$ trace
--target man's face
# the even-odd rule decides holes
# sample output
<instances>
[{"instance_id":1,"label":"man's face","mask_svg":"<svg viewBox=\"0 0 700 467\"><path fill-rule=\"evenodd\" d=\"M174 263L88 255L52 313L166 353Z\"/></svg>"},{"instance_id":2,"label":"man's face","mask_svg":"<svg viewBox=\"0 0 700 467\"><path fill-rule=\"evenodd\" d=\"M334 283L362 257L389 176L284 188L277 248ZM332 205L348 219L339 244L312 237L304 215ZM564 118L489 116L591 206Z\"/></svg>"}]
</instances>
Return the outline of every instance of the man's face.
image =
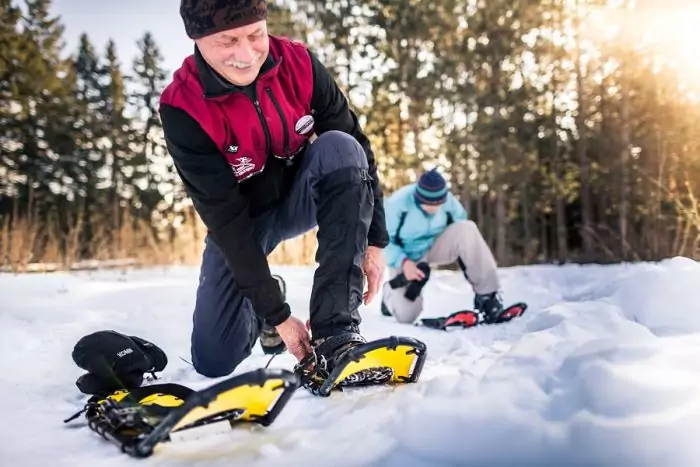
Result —
<instances>
[{"instance_id":1,"label":"man's face","mask_svg":"<svg viewBox=\"0 0 700 467\"><path fill-rule=\"evenodd\" d=\"M210 66L233 84L241 86L246 86L254 81L267 57L269 50L269 43L266 20L252 24L224 31L201 38L195 41L203 57Z\"/></svg>"},{"instance_id":2,"label":"man's face","mask_svg":"<svg viewBox=\"0 0 700 467\"><path fill-rule=\"evenodd\" d=\"M438 212L441 208L442 204L435 205L431 205L421 204L421 208L427 213L431 215L433 215Z\"/></svg>"}]
</instances>

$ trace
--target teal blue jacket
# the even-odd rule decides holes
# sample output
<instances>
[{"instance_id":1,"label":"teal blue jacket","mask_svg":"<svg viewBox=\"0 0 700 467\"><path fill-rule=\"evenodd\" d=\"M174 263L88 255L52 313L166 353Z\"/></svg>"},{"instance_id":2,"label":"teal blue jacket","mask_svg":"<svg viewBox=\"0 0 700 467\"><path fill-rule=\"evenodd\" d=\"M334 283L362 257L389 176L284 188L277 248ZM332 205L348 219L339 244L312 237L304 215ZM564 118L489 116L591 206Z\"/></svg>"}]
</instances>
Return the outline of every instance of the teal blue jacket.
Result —
<instances>
[{"instance_id":1,"label":"teal blue jacket","mask_svg":"<svg viewBox=\"0 0 700 467\"><path fill-rule=\"evenodd\" d=\"M415 200L414 195L416 184L411 184L401 188L385 199L386 224L389 236L389 244L385 249L385 256L389 267L399 269L406 258L415 262L424 257L439 235L443 233L447 226L449 217L454 222L468 219L467 213L465 209L452 193L448 192L446 201L438 212L431 215L422 210Z\"/></svg>"}]
</instances>

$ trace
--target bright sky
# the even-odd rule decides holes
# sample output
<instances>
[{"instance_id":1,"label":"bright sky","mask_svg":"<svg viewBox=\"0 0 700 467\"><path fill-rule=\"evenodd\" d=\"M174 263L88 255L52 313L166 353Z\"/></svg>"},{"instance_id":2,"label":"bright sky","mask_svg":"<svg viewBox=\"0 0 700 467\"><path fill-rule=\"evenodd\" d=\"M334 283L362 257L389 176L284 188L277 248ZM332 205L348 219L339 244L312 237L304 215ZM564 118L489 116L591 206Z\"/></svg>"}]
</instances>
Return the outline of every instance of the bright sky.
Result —
<instances>
[{"instance_id":1,"label":"bright sky","mask_svg":"<svg viewBox=\"0 0 700 467\"><path fill-rule=\"evenodd\" d=\"M181 65L184 58L192 52L194 43L186 36L179 12L180 0L122 0L110 2L98 0L53 0L53 13L61 16L61 22L65 27L66 52L72 52L77 49L80 34L86 32L99 52L103 52L107 42L111 38L115 41L119 58L124 72L130 72L133 60L138 52L136 42L146 31L151 31L165 59L164 65L170 74Z\"/></svg>"},{"instance_id":2,"label":"bright sky","mask_svg":"<svg viewBox=\"0 0 700 467\"><path fill-rule=\"evenodd\" d=\"M108 39L113 38L116 43L120 60L124 71L130 72L132 62L137 53L136 41L148 30L152 33L165 59L165 68L171 73L180 66L184 58L192 52L192 42L186 37L179 13L180 0L124 0L109 2L98 0L53 0L53 11L60 16L66 28L67 51L76 50L80 33L86 32L99 51L103 51ZM700 77L700 62L697 44L700 40L700 0L636 0L643 11L635 12L631 21L632 43L638 44L650 41L657 44L656 49L666 60L674 63L682 81L695 85ZM610 27L615 18L611 18L609 11L599 13L608 16L598 17L594 12L589 18L588 25L597 25L597 29Z\"/></svg>"}]
</instances>

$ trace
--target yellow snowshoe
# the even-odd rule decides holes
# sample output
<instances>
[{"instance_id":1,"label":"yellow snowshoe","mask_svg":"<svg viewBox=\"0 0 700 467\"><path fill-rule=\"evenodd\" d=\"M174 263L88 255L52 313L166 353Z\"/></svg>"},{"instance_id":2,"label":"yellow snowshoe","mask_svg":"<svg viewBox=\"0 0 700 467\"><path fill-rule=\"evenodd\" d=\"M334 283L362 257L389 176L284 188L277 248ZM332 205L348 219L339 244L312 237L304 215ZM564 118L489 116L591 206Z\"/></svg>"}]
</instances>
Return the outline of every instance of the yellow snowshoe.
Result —
<instances>
[{"instance_id":1,"label":"yellow snowshoe","mask_svg":"<svg viewBox=\"0 0 700 467\"><path fill-rule=\"evenodd\" d=\"M294 368L300 376L303 386L313 394L328 398L333 389L390 384L414 383L419 379L426 356L427 347L424 343L414 338L401 336L393 336L368 342L358 333L346 333L319 340L314 345L314 351Z\"/></svg>"},{"instance_id":2,"label":"yellow snowshoe","mask_svg":"<svg viewBox=\"0 0 700 467\"><path fill-rule=\"evenodd\" d=\"M276 418L300 384L299 376L287 370L259 369L229 378L203 390L195 391L179 384L169 383L145 386L126 391L118 390L103 399L95 396L89 400L84 410L65 421L70 421L85 412L89 427L97 433L118 446L120 450L134 457L149 457L159 443L170 440L170 434L220 422L227 422L232 428L238 423L253 423L269 426Z\"/></svg>"}]
</instances>

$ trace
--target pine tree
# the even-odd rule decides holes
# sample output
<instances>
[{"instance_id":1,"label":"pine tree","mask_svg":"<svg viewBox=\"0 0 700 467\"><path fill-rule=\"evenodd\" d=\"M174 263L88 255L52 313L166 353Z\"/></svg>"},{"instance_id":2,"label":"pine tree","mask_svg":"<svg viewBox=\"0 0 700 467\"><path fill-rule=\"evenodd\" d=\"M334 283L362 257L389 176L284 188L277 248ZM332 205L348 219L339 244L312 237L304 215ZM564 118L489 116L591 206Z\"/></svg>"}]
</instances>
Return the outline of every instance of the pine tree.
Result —
<instances>
[{"instance_id":1,"label":"pine tree","mask_svg":"<svg viewBox=\"0 0 700 467\"><path fill-rule=\"evenodd\" d=\"M109 167L104 155L107 132L105 125L105 115L106 104L103 98L104 67L87 35L83 34L80 38L77 56L74 63L76 82L76 106L79 118L75 125L78 132L76 155L77 166L75 188L86 220L81 242L82 248L80 257L90 257L96 253L90 250L90 246L94 244L96 227L103 222L108 222L105 215L109 206L107 201L103 195L104 187L109 185Z\"/></svg>"},{"instance_id":2,"label":"pine tree","mask_svg":"<svg viewBox=\"0 0 700 467\"><path fill-rule=\"evenodd\" d=\"M21 12L19 8L12 5L12 0L0 0L0 168L0 203L4 202L11 196L15 196L21 170L18 166L20 145L19 136L19 126L16 119L19 109L19 88L22 78L21 67L28 49L28 38L20 34L19 27ZM9 207L4 207L0 213L9 211Z\"/></svg>"},{"instance_id":3,"label":"pine tree","mask_svg":"<svg viewBox=\"0 0 700 467\"><path fill-rule=\"evenodd\" d=\"M17 183L20 199L28 200L30 195L42 206L51 206L51 190L56 188L53 168L60 155L53 150L53 140L61 136L61 112L65 107L65 87L60 75L66 71L61 55L63 27L57 19L49 15L50 2L46 0L26 0L27 15L23 18L20 42L21 46L22 61L15 71L13 89L18 111L16 117L18 150L14 153L14 162L23 179Z\"/></svg>"},{"instance_id":4,"label":"pine tree","mask_svg":"<svg viewBox=\"0 0 700 467\"><path fill-rule=\"evenodd\" d=\"M159 97L166 84L167 74L163 67L163 57L151 34L147 33L137 42L140 54L133 63L131 102L138 116L138 125L135 129L136 137L133 183L136 197L134 207L139 217L153 223L172 218L170 214L174 214L175 208L186 196L164 143L158 108Z\"/></svg>"},{"instance_id":5,"label":"pine tree","mask_svg":"<svg viewBox=\"0 0 700 467\"><path fill-rule=\"evenodd\" d=\"M119 235L122 225L122 214L125 209L129 211L131 201L134 196L132 156L131 145L132 136L131 121L126 115L126 92L124 80L120 67L114 42L109 40L106 48L103 74L105 80L100 88L104 105L104 114L103 128L105 133L104 142L104 159L109 166L110 171L109 192L109 205L108 210L111 214L109 233L113 257L121 255L121 239Z\"/></svg>"}]
</instances>

